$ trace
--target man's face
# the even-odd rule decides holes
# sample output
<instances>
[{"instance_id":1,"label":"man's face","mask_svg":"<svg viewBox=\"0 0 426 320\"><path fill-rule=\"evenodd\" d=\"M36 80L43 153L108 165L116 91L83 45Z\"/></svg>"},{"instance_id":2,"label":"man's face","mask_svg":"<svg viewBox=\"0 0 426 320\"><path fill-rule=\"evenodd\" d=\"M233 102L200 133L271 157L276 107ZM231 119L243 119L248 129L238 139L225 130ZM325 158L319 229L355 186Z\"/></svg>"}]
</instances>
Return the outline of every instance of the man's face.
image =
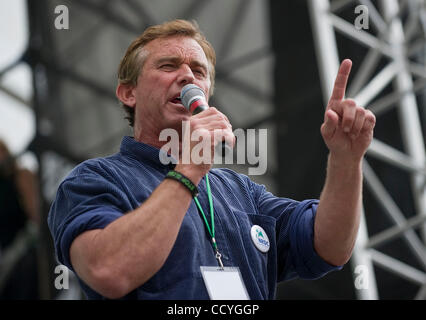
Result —
<instances>
[{"instance_id":1,"label":"man's face","mask_svg":"<svg viewBox=\"0 0 426 320\"><path fill-rule=\"evenodd\" d=\"M135 91L136 102L135 117L135 129L143 131L148 129L158 131L167 128L174 128L178 130L181 128L181 122L188 119L192 115L183 106L179 99L181 90L183 86L189 83L193 83L203 89L208 100L210 86L209 69L209 64L204 52L201 47L194 39L187 37L170 37L164 38L156 39L148 43L144 48L148 51Z\"/></svg>"}]
</instances>

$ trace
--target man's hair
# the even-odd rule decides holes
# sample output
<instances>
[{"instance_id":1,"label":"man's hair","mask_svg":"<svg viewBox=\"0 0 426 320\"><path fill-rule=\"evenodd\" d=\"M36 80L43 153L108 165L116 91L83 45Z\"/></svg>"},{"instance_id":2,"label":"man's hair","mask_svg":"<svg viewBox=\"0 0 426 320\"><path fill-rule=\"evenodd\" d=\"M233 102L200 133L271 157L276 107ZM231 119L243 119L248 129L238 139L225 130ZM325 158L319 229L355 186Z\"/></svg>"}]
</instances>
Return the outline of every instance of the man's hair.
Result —
<instances>
[{"instance_id":1,"label":"man's hair","mask_svg":"<svg viewBox=\"0 0 426 320\"><path fill-rule=\"evenodd\" d=\"M159 25L155 25L148 28L136 39L130 45L120 63L118 71L118 80L119 84L137 86L137 81L149 52L143 48L151 41L160 38L164 38L176 36L183 36L192 38L198 42L205 54L209 63L209 75L211 84L210 95L212 95L214 87L216 56L213 46L208 42L195 21L177 20L173 20ZM128 120L131 127L134 127L134 109L122 103L122 105L127 115L126 119Z\"/></svg>"}]
</instances>

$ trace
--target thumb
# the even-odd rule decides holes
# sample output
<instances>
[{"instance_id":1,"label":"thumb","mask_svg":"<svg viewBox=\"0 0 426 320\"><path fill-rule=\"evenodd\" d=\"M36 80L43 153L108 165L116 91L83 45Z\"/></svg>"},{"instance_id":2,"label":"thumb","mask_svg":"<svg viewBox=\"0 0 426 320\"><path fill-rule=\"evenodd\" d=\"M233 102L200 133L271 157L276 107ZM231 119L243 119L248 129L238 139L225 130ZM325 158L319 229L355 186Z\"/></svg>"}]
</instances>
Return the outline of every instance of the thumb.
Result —
<instances>
[{"instance_id":1,"label":"thumb","mask_svg":"<svg viewBox=\"0 0 426 320\"><path fill-rule=\"evenodd\" d=\"M324 122L321 127L321 132L324 139L327 140L331 139L333 137L338 125L338 116L335 112L331 110L327 110L325 114L325 118Z\"/></svg>"}]
</instances>

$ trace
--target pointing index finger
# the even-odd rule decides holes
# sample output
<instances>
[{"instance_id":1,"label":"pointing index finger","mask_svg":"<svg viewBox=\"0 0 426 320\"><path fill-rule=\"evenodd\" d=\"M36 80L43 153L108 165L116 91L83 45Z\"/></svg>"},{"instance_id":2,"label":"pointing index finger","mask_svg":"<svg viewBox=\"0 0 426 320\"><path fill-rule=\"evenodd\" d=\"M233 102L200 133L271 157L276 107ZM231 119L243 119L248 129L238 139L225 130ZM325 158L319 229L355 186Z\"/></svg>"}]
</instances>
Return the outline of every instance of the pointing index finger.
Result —
<instances>
[{"instance_id":1,"label":"pointing index finger","mask_svg":"<svg viewBox=\"0 0 426 320\"><path fill-rule=\"evenodd\" d=\"M349 59L345 59L341 64L335 81L333 91L330 100L342 100L344 99L347 83L351 69L352 65L352 61Z\"/></svg>"}]
</instances>

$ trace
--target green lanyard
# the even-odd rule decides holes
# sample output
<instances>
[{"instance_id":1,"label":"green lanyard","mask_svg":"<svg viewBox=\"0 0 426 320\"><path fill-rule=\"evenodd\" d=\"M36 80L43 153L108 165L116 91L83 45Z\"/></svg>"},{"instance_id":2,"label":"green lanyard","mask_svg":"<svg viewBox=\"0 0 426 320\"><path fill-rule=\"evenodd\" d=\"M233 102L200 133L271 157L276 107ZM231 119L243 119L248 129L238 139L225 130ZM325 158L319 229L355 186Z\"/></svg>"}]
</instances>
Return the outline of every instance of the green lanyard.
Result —
<instances>
[{"instance_id":1,"label":"green lanyard","mask_svg":"<svg viewBox=\"0 0 426 320\"><path fill-rule=\"evenodd\" d=\"M207 192L210 210L211 224L211 228L208 222L205 214L196 196L194 199L199 211L203 218L208 231L211 237L212 246L215 251L216 255L215 256L218 261L219 264L222 269L224 268L223 264L221 260L221 255L217 247L217 244L215 238L214 212L212 197L209 180L208 175L208 174L205 175L206 179L206 182Z\"/></svg>"}]
</instances>

